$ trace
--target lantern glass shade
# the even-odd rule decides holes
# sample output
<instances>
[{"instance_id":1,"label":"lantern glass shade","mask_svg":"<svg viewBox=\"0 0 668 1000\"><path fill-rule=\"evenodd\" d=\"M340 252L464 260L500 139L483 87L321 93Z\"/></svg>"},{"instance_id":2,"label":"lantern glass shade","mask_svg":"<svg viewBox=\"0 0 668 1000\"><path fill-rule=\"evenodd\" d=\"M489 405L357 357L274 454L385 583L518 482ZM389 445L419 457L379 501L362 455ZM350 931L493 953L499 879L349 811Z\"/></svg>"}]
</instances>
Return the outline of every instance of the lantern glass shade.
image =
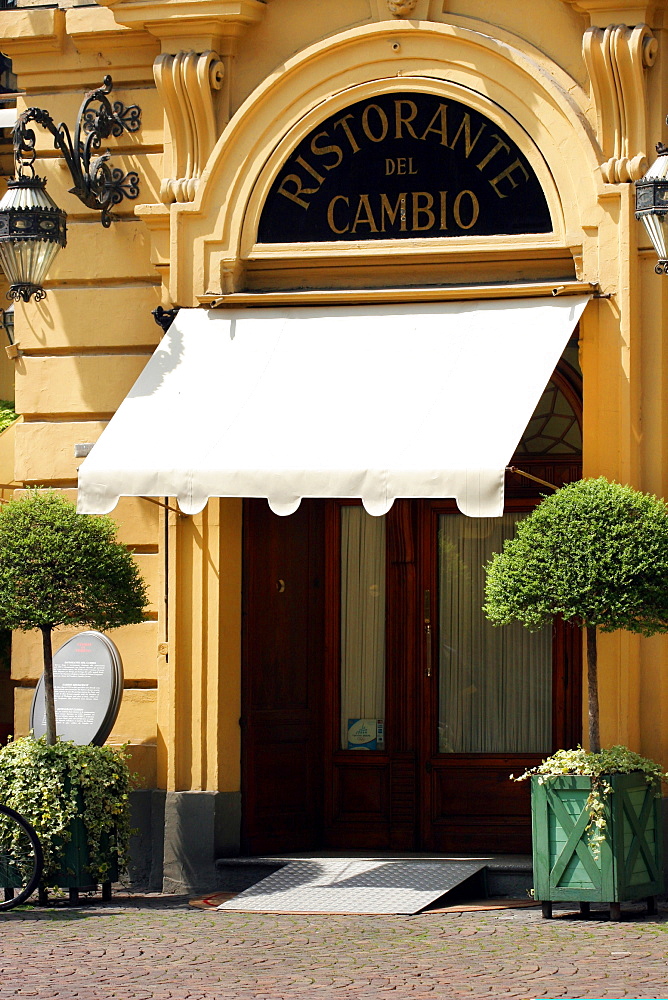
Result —
<instances>
[{"instance_id":1,"label":"lantern glass shade","mask_svg":"<svg viewBox=\"0 0 668 1000\"><path fill-rule=\"evenodd\" d=\"M656 271L668 273L668 149L659 146L659 155L642 179L636 182L636 218L642 221L659 259Z\"/></svg>"},{"instance_id":2,"label":"lantern glass shade","mask_svg":"<svg viewBox=\"0 0 668 1000\"><path fill-rule=\"evenodd\" d=\"M28 300L34 295L38 300L45 296L43 282L56 255L66 242L66 213L57 206L45 189L46 181L40 177L21 177L8 181L8 190L0 202L0 263L10 283L9 298Z\"/></svg>"}]
</instances>

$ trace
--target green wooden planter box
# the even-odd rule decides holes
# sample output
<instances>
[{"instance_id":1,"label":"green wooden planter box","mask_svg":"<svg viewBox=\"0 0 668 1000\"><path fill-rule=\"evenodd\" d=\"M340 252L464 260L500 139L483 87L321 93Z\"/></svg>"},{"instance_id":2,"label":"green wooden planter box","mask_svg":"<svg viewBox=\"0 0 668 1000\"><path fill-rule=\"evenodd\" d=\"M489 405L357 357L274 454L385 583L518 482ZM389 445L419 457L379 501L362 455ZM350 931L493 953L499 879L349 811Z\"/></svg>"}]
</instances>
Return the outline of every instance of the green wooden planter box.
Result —
<instances>
[{"instance_id":1,"label":"green wooden planter box","mask_svg":"<svg viewBox=\"0 0 668 1000\"><path fill-rule=\"evenodd\" d=\"M619 919L619 903L646 898L651 909L655 906L654 897L664 890L661 799L655 785L648 785L641 772L605 776L614 792L605 798L606 827L598 858L593 856L586 828L590 818L585 806L591 787L591 779L585 776L563 775L547 779L542 785L536 776L532 777L532 816L534 897L543 903L543 916L550 916L552 901L579 902L584 913L591 902L610 903L612 919Z\"/></svg>"},{"instance_id":2,"label":"green wooden planter box","mask_svg":"<svg viewBox=\"0 0 668 1000\"><path fill-rule=\"evenodd\" d=\"M65 844L62 862L59 872L54 881L58 887L79 890L96 888L98 882L92 878L88 869L90 859L88 845L88 839L86 829L82 820L77 818L73 822L70 829L72 834L71 839ZM116 852L109 851L107 859L109 863L109 870L105 883L117 881L119 876ZM104 841L102 846L104 854Z\"/></svg>"},{"instance_id":3,"label":"green wooden planter box","mask_svg":"<svg viewBox=\"0 0 668 1000\"><path fill-rule=\"evenodd\" d=\"M76 818L71 825L72 838L63 846L62 861L59 872L48 880L50 885L70 890L70 896L74 898L79 890L92 890L97 888L97 881L92 878L88 869L90 859L87 833L83 820ZM110 898L110 884L119 878L117 854L109 850L107 858L109 865L107 876L103 885L103 897ZM0 868L0 889L20 887L23 883L20 875L7 866ZM44 891L40 889L43 899Z\"/></svg>"}]
</instances>

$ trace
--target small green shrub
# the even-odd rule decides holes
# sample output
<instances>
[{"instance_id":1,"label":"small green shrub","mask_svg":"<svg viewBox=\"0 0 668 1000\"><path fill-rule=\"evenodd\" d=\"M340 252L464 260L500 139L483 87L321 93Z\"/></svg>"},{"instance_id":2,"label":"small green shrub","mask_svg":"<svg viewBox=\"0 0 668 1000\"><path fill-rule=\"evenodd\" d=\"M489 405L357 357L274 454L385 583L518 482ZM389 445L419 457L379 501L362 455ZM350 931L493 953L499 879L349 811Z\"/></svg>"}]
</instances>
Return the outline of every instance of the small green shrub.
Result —
<instances>
[{"instance_id":1,"label":"small green shrub","mask_svg":"<svg viewBox=\"0 0 668 1000\"><path fill-rule=\"evenodd\" d=\"M130 831L129 793L138 781L128 768L128 755L125 748L82 746L60 741L53 745L27 737L11 742L0 750L0 801L22 814L35 829L42 845L45 863L43 881L46 886L54 885L62 862L63 846L70 838L70 823L80 815L86 827L90 857L90 873L93 881L105 882L109 868L108 853L102 849L106 842L117 856L120 873L127 870ZM0 824L0 852L11 854L12 844L7 840L9 827ZM83 802L83 812L79 812L79 800Z\"/></svg>"},{"instance_id":2,"label":"small green shrub","mask_svg":"<svg viewBox=\"0 0 668 1000\"><path fill-rule=\"evenodd\" d=\"M14 404L10 401L4 400L0 400L0 433L8 427L17 419L17 415L15 411Z\"/></svg>"}]
</instances>

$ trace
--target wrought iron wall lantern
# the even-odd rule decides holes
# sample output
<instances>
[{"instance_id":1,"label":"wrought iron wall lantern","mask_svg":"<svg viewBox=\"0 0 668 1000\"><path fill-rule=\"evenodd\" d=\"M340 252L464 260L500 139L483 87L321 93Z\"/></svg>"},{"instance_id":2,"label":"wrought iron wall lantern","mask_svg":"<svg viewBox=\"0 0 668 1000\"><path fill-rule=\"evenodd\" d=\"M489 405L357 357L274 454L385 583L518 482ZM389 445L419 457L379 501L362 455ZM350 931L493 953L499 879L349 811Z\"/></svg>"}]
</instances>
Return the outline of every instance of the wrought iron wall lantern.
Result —
<instances>
[{"instance_id":1,"label":"wrought iron wall lantern","mask_svg":"<svg viewBox=\"0 0 668 1000\"><path fill-rule=\"evenodd\" d=\"M636 182L636 219L642 221L659 259L654 271L659 274L668 274L668 147L659 141L656 146L658 157L641 179Z\"/></svg>"},{"instance_id":2,"label":"wrought iron wall lantern","mask_svg":"<svg viewBox=\"0 0 668 1000\"><path fill-rule=\"evenodd\" d=\"M8 190L0 202L0 262L10 282L8 297L15 300L44 299L43 281L58 251L66 245L66 213L57 206L45 189L46 179L36 175L34 166L36 138L31 122L49 131L53 137L54 148L61 151L75 185L70 190L89 208L100 211L102 224L106 229L114 218L110 210L124 198L135 199L139 193L139 179L136 172L124 173L120 168L109 166L109 151L99 152L102 141L110 136L120 137L124 132L135 133L141 126L141 108L136 105L127 107L119 101L111 103L108 96L112 89L112 78L106 75L101 87L87 94L81 104L73 138L67 124L57 124L46 110L30 107L18 117L14 130L15 177L8 181Z\"/></svg>"}]
</instances>

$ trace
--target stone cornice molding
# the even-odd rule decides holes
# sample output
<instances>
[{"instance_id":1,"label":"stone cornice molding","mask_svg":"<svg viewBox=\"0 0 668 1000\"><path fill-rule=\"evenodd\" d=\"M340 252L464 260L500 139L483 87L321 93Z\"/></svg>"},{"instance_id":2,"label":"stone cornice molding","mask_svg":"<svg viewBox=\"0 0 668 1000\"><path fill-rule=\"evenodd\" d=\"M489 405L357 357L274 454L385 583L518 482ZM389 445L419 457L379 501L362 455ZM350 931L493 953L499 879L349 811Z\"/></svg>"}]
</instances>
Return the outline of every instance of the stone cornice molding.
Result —
<instances>
[{"instance_id":1,"label":"stone cornice molding","mask_svg":"<svg viewBox=\"0 0 668 1000\"><path fill-rule=\"evenodd\" d=\"M223 38L236 37L249 26L260 21L266 12L267 4L264 0L97 0L100 5L111 8L117 22L131 28L142 28L161 39L181 37L209 35Z\"/></svg>"},{"instance_id":2,"label":"stone cornice molding","mask_svg":"<svg viewBox=\"0 0 668 1000\"><path fill-rule=\"evenodd\" d=\"M617 24L602 28L595 26L587 29L583 38L583 54L591 80L598 120L598 135L603 155L607 158L601 168L603 179L609 183L624 183L639 179L647 171L646 100L645 70L654 64L658 48L658 42L646 24L631 27Z\"/></svg>"},{"instance_id":3,"label":"stone cornice molding","mask_svg":"<svg viewBox=\"0 0 668 1000\"><path fill-rule=\"evenodd\" d=\"M166 112L171 144L171 176L162 180L160 194L164 204L192 201L204 166L226 122L217 120L214 96L222 90L225 73L223 62L216 52L210 51L202 53L183 51L175 54L162 53L154 62L154 78Z\"/></svg>"},{"instance_id":4,"label":"stone cornice molding","mask_svg":"<svg viewBox=\"0 0 668 1000\"><path fill-rule=\"evenodd\" d=\"M3 52L10 56L62 52L66 35L66 22L65 11L56 8L36 9L14 9L3 11L0 40L0 46Z\"/></svg>"},{"instance_id":5,"label":"stone cornice molding","mask_svg":"<svg viewBox=\"0 0 668 1000\"><path fill-rule=\"evenodd\" d=\"M592 26L604 28L612 24L625 24L632 25L647 24L653 27L660 27L667 0L615 0L570 0L561 0L578 13L587 15Z\"/></svg>"}]
</instances>

